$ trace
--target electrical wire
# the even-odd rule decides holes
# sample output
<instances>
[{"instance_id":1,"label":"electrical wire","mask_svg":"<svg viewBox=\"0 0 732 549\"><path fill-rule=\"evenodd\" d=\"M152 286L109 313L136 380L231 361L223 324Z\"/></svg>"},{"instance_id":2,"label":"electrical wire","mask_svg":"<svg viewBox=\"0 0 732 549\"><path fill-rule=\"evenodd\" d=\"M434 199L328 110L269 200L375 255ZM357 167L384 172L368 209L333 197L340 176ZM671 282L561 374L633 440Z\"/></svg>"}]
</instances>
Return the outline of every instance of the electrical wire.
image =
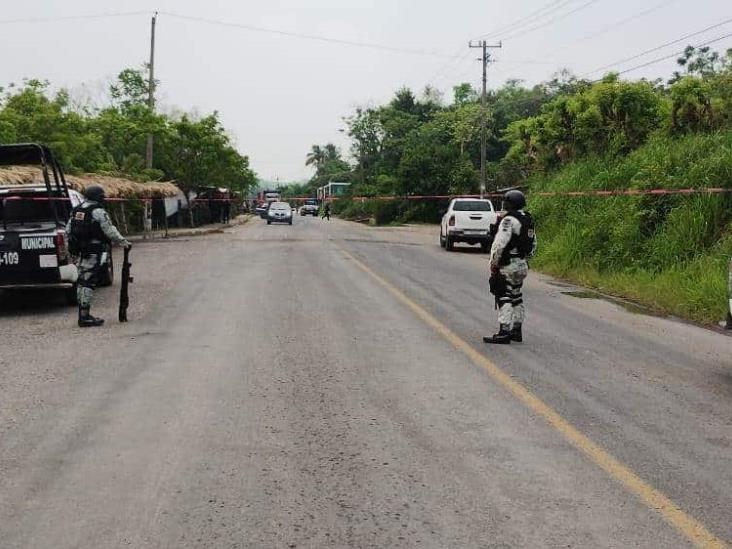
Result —
<instances>
[{"instance_id":1,"label":"electrical wire","mask_svg":"<svg viewBox=\"0 0 732 549\"><path fill-rule=\"evenodd\" d=\"M499 27L488 33L474 37L473 39L479 39L503 32L515 29L537 18L547 15L552 11L560 8L575 0L553 0L538 9L526 15L503 26ZM455 65L461 65L464 60L473 55L470 51L459 56L458 53L466 46L460 46L453 54L453 59L445 62L426 80L429 82L438 81L442 79L453 72Z\"/></svg>"},{"instance_id":2,"label":"electrical wire","mask_svg":"<svg viewBox=\"0 0 732 549\"><path fill-rule=\"evenodd\" d=\"M622 75L646 67L684 54L686 50L682 50L673 54L662 57L624 70L617 73L618 75ZM732 33L730 33L720 37L692 46L696 49L704 47L721 41L728 38L732 38Z\"/></svg>"},{"instance_id":3,"label":"electrical wire","mask_svg":"<svg viewBox=\"0 0 732 549\"><path fill-rule=\"evenodd\" d=\"M57 22L77 20L102 19L108 18L123 17L146 15L152 15L152 12L148 11L138 11L134 12L127 12L105 13L81 15L58 16L23 18L4 20L0 20L0 24L13 24L36 23Z\"/></svg>"},{"instance_id":4,"label":"electrical wire","mask_svg":"<svg viewBox=\"0 0 732 549\"><path fill-rule=\"evenodd\" d=\"M596 31L564 45L545 55L552 55L557 52L561 51L578 44L595 38L603 35L615 29L625 25L661 9L671 4L679 2L681 0L664 0L664 1L652 7L629 16L604 27Z\"/></svg>"},{"instance_id":5,"label":"electrical wire","mask_svg":"<svg viewBox=\"0 0 732 549\"><path fill-rule=\"evenodd\" d=\"M584 73L580 77L584 77L595 73L637 59L683 41L728 24L732 21L732 17L721 22L703 29L683 36L674 40L632 56L625 58Z\"/></svg>"},{"instance_id":6,"label":"electrical wire","mask_svg":"<svg viewBox=\"0 0 732 549\"><path fill-rule=\"evenodd\" d=\"M486 33L473 38L480 39L489 37L494 38L501 34L516 30L526 24L532 23L535 20L550 14L560 9L575 0L554 0L540 8L512 22Z\"/></svg>"},{"instance_id":7,"label":"electrical wire","mask_svg":"<svg viewBox=\"0 0 732 549\"><path fill-rule=\"evenodd\" d=\"M564 19L580 11L585 9L598 2L600 0L590 0L583 4L550 20L525 30L520 31L505 37L502 37L501 40L511 40L515 38L525 36L525 35L548 26Z\"/></svg>"},{"instance_id":8,"label":"electrical wire","mask_svg":"<svg viewBox=\"0 0 732 549\"><path fill-rule=\"evenodd\" d=\"M348 40L329 37L262 27L246 24L195 16L185 15L173 12L164 11L160 11L160 15L165 15L172 18L191 21L224 27L240 29L257 32L330 43L387 51L406 54L448 58L452 58L457 57L454 55L431 51L398 47L375 43Z\"/></svg>"}]
</instances>

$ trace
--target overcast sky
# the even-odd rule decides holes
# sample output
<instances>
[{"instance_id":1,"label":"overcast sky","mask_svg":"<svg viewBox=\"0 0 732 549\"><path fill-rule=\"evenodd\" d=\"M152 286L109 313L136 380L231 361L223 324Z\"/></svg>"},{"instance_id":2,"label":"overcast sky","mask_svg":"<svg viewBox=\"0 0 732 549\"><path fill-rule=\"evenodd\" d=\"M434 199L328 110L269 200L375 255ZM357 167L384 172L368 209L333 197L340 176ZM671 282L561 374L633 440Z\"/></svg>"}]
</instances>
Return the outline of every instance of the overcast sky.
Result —
<instances>
[{"instance_id":1,"label":"overcast sky","mask_svg":"<svg viewBox=\"0 0 732 549\"><path fill-rule=\"evenodd\" d=\"M49 79L55 87L98 89L124 67L141 65L149 56L149 18L154 10L347 41L375 43L400 49L439 53L445 56L396 52L210 24L161 14L158 19L156 75L161 81L160 107L207 112L218 109L226 127L261 178L286 180L307 178L310 174L303 161L311 144L333 142L346 148L342 118L359 105L377 104L387 100L402 85L421 91L427 83L444 90L449 101L452 85L465 80L479 86L481 66L475 59L478 50L468 50L467 41L492 32L487 38L503 39L503 49L494 51L497 62L489 70L491 88L513 77L535 84L565 66L579 75L661 45L732 18L732 0L412 0L260 0L124 0L26 0L22 2L4 2L0 20L0 85L32 77ZM732 33L732 22L616 67L622 70L677 52L687 43L697 44ZM8 20L140 11L148 13L100 19L16 22ZM667 77L674 69L673 59L629 73L627 77ZM722 51L732 47L732 36L712 46ZM493 32L523 18L525 22L500 34ZM532 19L524 19L544 7Z\"/></svg>"}]
</instances>

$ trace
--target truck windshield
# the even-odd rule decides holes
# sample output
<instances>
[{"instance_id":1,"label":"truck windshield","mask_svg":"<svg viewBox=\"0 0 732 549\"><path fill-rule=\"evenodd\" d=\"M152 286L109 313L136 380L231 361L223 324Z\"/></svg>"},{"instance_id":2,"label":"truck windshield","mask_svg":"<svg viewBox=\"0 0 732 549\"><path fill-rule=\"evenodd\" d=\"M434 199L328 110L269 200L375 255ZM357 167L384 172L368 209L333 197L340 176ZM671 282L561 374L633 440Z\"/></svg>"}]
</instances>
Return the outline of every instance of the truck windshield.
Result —
<instances>
[{"instance_id":1,"label":"truck windshield","mask_svg":"<svg viewBox=\"0 0 732 549\"><path fill-rule=\"evenodd\" d=\"M453 211L471 211L488 212L492 211L491 204L489 201L482 201L477 200L473 201L457 201L453 206Z\"/></svg>"}]
</instances>

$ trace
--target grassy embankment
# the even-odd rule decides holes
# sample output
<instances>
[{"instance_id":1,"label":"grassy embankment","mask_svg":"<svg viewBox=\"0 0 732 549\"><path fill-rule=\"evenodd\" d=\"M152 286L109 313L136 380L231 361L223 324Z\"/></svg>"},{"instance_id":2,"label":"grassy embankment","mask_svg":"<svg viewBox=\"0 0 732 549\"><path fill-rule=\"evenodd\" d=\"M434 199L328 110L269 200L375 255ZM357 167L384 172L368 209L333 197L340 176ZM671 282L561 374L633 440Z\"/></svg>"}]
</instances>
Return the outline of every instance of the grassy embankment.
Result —
<instances>
[{"instance_id":1,"label":"grassy embankment","mask_svg":"<svg viewBox=\"0 0 732 549\"><path fill-rule=\"evenodd\" d=\"M540 249L533 266L545 272L607 293L629 298L659 311L706 323L715 323L725 317L728 297L728 265L732 250L732 232L730 228L732 197L726 194L598 197L540 197L537 192L624 189L732 187L732 131L711 135L697 135L674 139L657 137L623 159L578 161L547 177L534 177L530 182L532 195L528 204L537 221Z\"/></svg>"}]
</instances>

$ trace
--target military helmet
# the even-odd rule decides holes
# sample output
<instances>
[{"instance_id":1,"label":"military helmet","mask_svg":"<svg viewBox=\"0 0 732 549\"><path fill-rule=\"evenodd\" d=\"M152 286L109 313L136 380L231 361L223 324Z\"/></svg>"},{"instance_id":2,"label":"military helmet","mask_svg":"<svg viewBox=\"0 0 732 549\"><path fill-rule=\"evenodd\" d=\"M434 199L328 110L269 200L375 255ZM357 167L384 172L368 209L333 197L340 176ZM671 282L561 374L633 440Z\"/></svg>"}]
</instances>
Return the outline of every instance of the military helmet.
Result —
<instances>
[{"instance_id":1,"label":"military helmet","mask_svg":"<svg viewBox=\"0 0 732 549\"><path fill-rule=\"evenodd\" d=\"M526 200L524 194L519 190L510 190L505 193L503 199L503 208L507 211L515 211L523 209L526 205Z\"/></svg>"},{"instance_id":2,"label":"military helmet","mask_svg":"<svg viewBox=\"0 0 732 549\"><path fill-rule=\"evenodd\" d=\"M94 201L99 203L103 203L106 197L105 190L99 185L95 184L85 188L83 193L85 198L90 201Z\"/></svg>"}]
</instances>

